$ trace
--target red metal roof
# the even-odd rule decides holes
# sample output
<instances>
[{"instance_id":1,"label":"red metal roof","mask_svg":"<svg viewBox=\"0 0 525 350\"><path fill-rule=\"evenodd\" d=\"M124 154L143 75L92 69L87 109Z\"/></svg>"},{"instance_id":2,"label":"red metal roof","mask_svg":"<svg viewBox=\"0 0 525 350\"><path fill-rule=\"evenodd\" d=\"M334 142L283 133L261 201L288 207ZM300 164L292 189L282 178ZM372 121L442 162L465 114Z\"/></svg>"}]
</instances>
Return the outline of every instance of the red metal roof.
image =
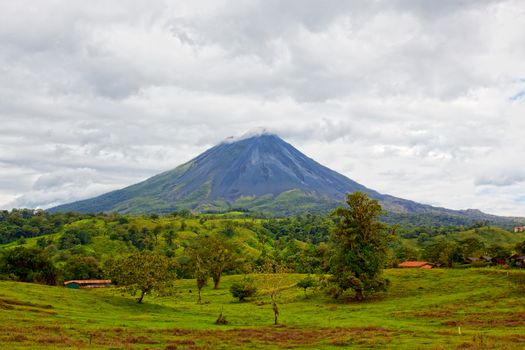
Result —
<instances>
[{"instance_id":1,"label":"red metal roof","mask_svg":"<svg viewBox=\"0 0 525 350\"><path fill-rule=\"evenodd\" d=\"M107 284L111 283L111 280L72 280L64 282L64 285L67 285L72 283L83 284Z\"/></svg>"},{"instance_id":2,"label":"red metal roof","mask_svg":"<svg viewBox=\"0 0 525 350\"><path fill-rule=\"evenodd\" d=\"M420 268L426 265L430 266L431 264L427 262L417 261L405 261L407 262L403 262L398 265L400 267L405 267Z\"/></svg>"}]
</instances>

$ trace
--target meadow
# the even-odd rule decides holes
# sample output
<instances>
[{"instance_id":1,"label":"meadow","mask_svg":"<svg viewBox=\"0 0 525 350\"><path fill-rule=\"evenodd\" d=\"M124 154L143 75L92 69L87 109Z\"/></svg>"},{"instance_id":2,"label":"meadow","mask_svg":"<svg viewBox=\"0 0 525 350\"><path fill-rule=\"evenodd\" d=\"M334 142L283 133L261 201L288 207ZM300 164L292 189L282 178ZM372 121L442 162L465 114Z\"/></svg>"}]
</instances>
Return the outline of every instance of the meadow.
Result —
<instances>
[{"instance_id":1,"label":"meadow","mask_svg":"<svg viewBox=\"0 0 525 350\"><path fill-rule=\"evenodd\" d=\"M229 292L230 285L244 277L239 275L225 276L218 291L206 286L203 291L203 303L198 305L195 280L177 280L171 294L162 296L146 296L143 304L137 304L132 297L115 288L80 290L26 283L0 281L0 349L92 348L107 349L270 349L278 348L321 349L355 348L360 349L520 349L525 348L525 271L486 268L482 269L441 269L423 270L389 269L384 272L391 282L388 292L377 294L363 303L333 300L317 290L307 290L307 298L295 284L306 275L299 274L273 275L253 275L260 288L258 296L243 303L233 299ZM280 325L273 327L273 314L270 302L263 287L269 278L285 279L285 287L279 298ZM215 321L221 312L227 318L228 325L216 325Z\"/></svg>"}]
</instances>

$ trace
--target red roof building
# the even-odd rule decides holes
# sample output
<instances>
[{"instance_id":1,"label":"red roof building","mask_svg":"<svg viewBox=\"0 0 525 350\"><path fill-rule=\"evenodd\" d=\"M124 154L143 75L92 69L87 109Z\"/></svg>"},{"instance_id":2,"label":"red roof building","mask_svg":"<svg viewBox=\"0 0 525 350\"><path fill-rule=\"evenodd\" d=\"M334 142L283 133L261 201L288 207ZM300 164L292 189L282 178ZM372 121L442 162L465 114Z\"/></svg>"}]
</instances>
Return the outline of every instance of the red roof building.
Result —
<instances>
[{"instance_id":1,"label":"red roof building","mask_svg":"<svg viewBox=\"0 0 525 350\"><path fill-rule=\"evenodd\" d=\"M434 266L433 265L427 262L417 261L407 261L399 264L398 266L402 268L413 268L426 269L431 268Z\"/></svg>"},{"instance_id":2,"label":"red roof building","mask_svg":"<svg viewBox=\"0 0 525 350\"><path fill-rule=\"evenodd\" d=\"M64 282L64 286L68 288L78 289L81 288L98 288L107 287L111 285L111 280L72 280Z\"/></svg>"}]
</instances>

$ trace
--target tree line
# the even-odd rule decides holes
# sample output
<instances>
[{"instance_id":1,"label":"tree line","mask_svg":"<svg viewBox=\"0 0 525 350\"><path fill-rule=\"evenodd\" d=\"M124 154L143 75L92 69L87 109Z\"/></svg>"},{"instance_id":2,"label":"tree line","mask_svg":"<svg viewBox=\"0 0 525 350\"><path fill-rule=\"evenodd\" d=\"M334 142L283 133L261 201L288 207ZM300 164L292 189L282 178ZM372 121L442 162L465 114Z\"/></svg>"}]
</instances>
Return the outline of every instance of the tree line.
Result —
<instances>
[{"instance_id":1,"label":"tree line","mask_svg":"<svg viewBox=\"0 0 525 350\"><path fill-rule=\"evenodd\" d=\"M487 246L479 239L450 240L446 235L457 231L451 228L446 229L448 233L436 235L429 239L408 241L406 228L394 225L389 226L381 222L383 211L378 202L358 192L348 196L346 207L338 208L329 216L307 215L284 219L225 218L220 215L193 215L188 211L172 213L168 219L154 213L140 218L115 214L49 214L37 211L23 211L2 212L3 224L23 226L24 220L37 224L45 222L43 232L56 232L57 227L61 233L52 237L48 235L37 238L34 246L29 247L19 237L18 246L0 252L0 278L49 284L60 284L63 280L111 278L115 283L138 295L139 302L148 294L167 290L176 278L195 278L199 299L202 288L211 280L214 288L219 288L223 274L246 274L261 272L274 275L280 271L307 273L319 277L305 279L301 284L305 291L314 284L321 285L326 292L335 298L348 297L362 300L372 293L387 289L389 283L382 275L382 269L402 261L424 259L442 266L451 266L471 255L489 253L494 257L507 256L511 248L494 245ZM89 246L101 238L124 245L125 252L105 258ZM235 298L244 299L254 293L253 282L248 279L232 288ZM525 253L525 242L512 247L513 251ZM276 312L279 308L274 300Z\"/></svg>"}]
</instances>

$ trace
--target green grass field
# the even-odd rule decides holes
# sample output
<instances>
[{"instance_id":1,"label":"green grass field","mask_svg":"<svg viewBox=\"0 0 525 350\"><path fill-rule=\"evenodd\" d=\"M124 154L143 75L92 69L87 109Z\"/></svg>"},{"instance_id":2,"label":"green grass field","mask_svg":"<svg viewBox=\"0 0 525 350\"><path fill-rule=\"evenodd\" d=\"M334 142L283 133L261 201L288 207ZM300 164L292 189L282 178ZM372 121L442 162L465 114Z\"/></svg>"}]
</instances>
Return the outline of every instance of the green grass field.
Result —
<instances>
[{"instance_id":1,"label":"green grass field","mask_svg":"<svg viewBox=\"0 0 525 350\"><path fill-rule=\"evenodd\" d=\"M146 296L144 304L138 304L129 296L114 288L90 290L76 290L25 283L0 282L0 349L32 348L48 348L179 349L320 348L485 349L525 349L525 289L514 282L525 278L525 272L490 269L455 269L409 270L394 269L385 271L392 284L389 291L378 295L364 303L345 303L332 300L318 291L309 291L308 299L294 284L305 276L296 274L284 275L287 287L280 296L281 326L273 326L273 314L268 297L263 294L245 303L234 301L228 290L230 284L243 276L225 276L218 291L206 286L203 293L204 304L197 304L197 295L193 280L178 280L173 295L160 297ZM215 325L214 321L222 311L229 325ZM261 279L274 277L258 275L259 283Z\"/></svg>"}]
</instances>

